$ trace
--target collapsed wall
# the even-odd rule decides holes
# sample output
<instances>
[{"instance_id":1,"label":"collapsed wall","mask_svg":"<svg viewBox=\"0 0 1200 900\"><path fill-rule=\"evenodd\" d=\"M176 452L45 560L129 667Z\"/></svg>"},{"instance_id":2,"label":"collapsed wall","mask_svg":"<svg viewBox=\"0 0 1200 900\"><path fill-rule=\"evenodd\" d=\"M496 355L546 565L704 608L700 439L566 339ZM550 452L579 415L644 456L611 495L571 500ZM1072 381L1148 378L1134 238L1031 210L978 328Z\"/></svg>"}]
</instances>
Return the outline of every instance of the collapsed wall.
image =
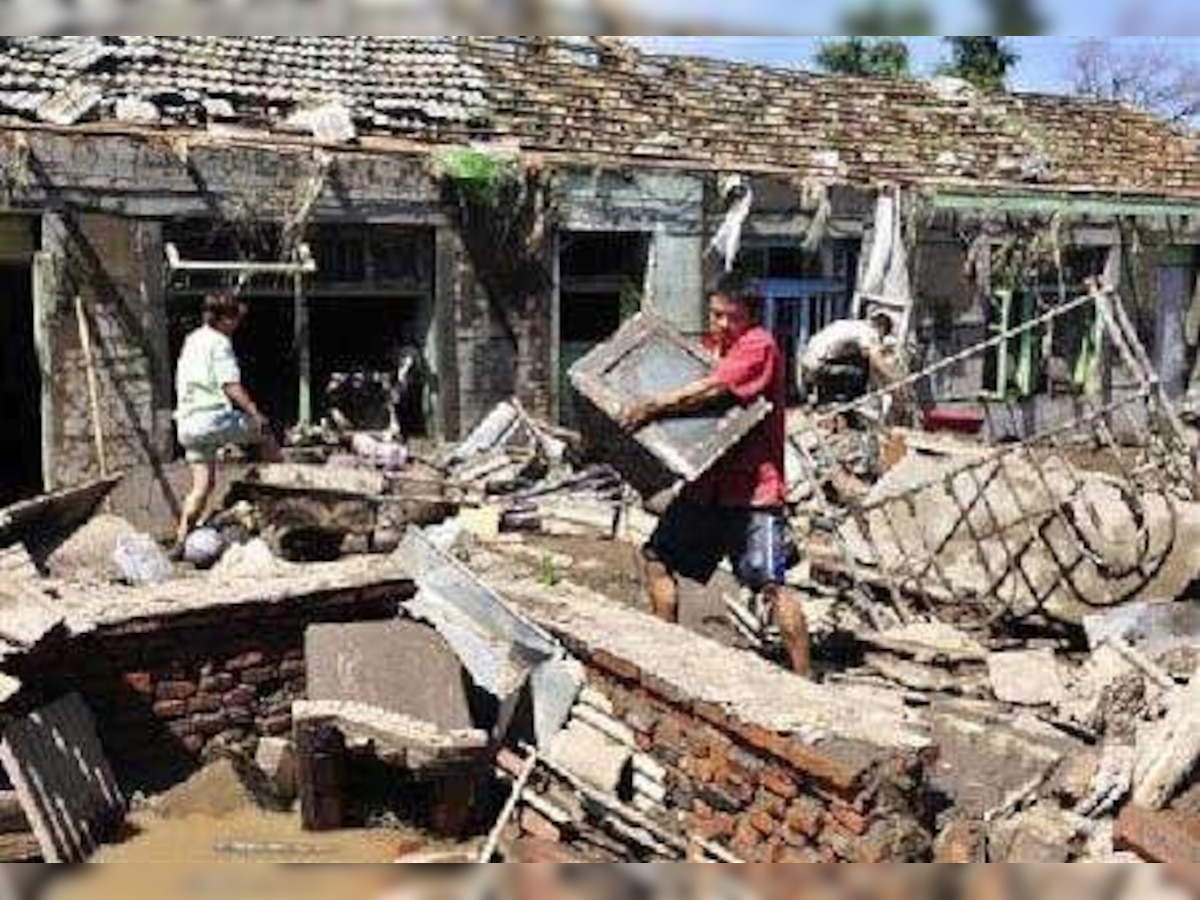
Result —
<instances>
[{"instance_id":1,"label":"collapsed wall","mask_svg":"<svg viewBox=\"0 0 1200 900\"><path fill-rule=\"evenodd\" d=\"M572 584L557 584L551 589L522 578L501 579L489 565L490 584L559 639L586 665L591 692L600 694L641 753L651 756L665 771L666 796L658 815L672 831L718 843L741 859L754 862L919 861L930 855L931 827L927 774L934 753L922 726L901 707L846 689L833 691L798 678L749 653L731 649L632 609L622 608ZM528 816L522 819L532 837L555 836L549 824Z\"/></svg>"},{"instance_id":2,"label":"collapsed wall","mask_svg":"<svg viewBox=\"0 0 1200 900\"><path fill-rule=\"evenodd\" d=\"M6 659L4 669L22 682L22 691L5 706L5 715L21 716L67 693L79 693L96 717L101 743L124 782L134 787L177 776L218 748L250 749L260 737L291 734L293 701L305 697L304 634L310 624L394 618L399 602L412 594L411 582L394 572L375 570L357 561L305 567L301 573L278 577L246 578L225 582L191 578L147 588L65 588L66 628L31 652Z\"/></svg>"}]
</instances>

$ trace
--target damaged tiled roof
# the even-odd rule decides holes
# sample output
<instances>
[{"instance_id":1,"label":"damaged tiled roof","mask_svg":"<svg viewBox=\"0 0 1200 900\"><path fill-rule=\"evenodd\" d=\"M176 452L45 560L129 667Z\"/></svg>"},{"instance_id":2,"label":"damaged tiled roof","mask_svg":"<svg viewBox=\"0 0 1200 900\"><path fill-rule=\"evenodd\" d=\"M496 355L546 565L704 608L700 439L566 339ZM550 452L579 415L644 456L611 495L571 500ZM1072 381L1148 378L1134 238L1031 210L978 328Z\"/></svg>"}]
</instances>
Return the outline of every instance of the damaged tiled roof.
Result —
<instances>
[{"instance_id":1,"label":"damaged tiled roof","mask_svg":"<svg viewBox=\"0 0 1200 900\"><path fill-rule=\"evenodd\" d=\"M860 181L969 181L1050 184L1161 193L1200 193L1200 142L1153 116L1121 105L1057 96L1025 95L984 96L957 79L895 80L834 76L706 59L644 55L625 44L605 39L583 43L555 39L465 38L471 60L486 73L499 119L511 121L525 143L540 147L623 155L693 159L733 169L754 164L791 168L802 174Z\"/></svg>"},{"instance_id":2,"label":"damaged tiled roof","mask_svg":"<svg viewBox=\"0 0 1200 900\"><path fill-rule=\"evenodd\" d=\"M109 119L199 127L218 121L307 133L333 143L367 132L441 141L510 137L531 149L623 158L669 159L726 169L765 167L836 180L1046 185L1162 195L1200 195L1200 141L1151 115L1115 104L1044 95L981 95L962 82L854 78L694 58L652 56L611 38L333 36L329 37L0 37L0 113L59 124Z\"/></svg>"},{"instance_id":3,"label":"damaged tiled roof","mask_svg":"<svg viewBox=\"0 0 1200 900\"><path fill-rule=\"evenodd\" d=\"M320 121L292 115L317 108L346 108L350 118L368 130L400 132L468 125L482 116L487 106L482 74L463 59L453 38L334 36L329 37L223 36L127 36L119 37L4 37L0 43L0 107L56 124L69 124L96 118L145 123L160 121L195 125L230 119L245 124L319 132Z\"/></svg>"}]
</instances>

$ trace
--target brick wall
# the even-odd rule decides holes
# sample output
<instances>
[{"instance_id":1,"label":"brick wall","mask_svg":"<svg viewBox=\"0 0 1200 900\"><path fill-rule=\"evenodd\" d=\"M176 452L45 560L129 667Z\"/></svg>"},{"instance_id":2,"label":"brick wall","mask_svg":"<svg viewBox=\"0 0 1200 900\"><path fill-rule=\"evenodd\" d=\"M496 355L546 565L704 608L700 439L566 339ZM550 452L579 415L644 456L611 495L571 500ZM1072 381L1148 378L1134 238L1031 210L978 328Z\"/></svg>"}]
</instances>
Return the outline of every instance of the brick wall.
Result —
<instances>
[{"instance_id":1,"label":"brick wall","mask_svg":"<svg viewBox=\"0 0 1200 900\"><path fill-rule=\"evenodd\" d=\"M165 325L159 320L161 248L156 225L99 214L63 216L47 229L47 245L57 274L50 323L51 352L56 376L53 387L54 481L60 485L76 484L98 476L99 468L94 445L85 360L75 306L75 296L83 298L90 333L107 459L111 472L157 461L170 429L164 412L169 405L162 376L166 351Z\"/></svg>"},{"instance_id":2,"label":"brick wall","mask_svg":"<svg viewBox=\"0 0 1200 900\"><path fill-rule=\"evenodd\" d=\"M79 691L96 716L102 744L126 784L134 787L176 777L219 746L252 748L258 737L290 733L292 701L305 695L304 632L313 623L392 618L396 611L396 599L359 602L354 596L271 605L251 606L130 624L61 641L33 655L13 661L7 668L24 682L19 711L34 708L66 692Z\"/></svg>"},{"instance_id":3,"label":"brick wall","mask_svg":"<svg viewBox=\"0 0 1200 900\"><path fill-rule=\"evenodd\" d=\"M876 750L836 741L815 746L737 722L717 708L695 703L668 687L630 678L619 661L593 657L588 663L590 685L609 698L617 716L635 732L639 748L667 768L667 806L681 814L683 831L724 846L743 860L755 862L858 862L919 861L929 858L931 835L923 775L923 760L916 756L884 756Z\"/></svg>"}]
</instances>

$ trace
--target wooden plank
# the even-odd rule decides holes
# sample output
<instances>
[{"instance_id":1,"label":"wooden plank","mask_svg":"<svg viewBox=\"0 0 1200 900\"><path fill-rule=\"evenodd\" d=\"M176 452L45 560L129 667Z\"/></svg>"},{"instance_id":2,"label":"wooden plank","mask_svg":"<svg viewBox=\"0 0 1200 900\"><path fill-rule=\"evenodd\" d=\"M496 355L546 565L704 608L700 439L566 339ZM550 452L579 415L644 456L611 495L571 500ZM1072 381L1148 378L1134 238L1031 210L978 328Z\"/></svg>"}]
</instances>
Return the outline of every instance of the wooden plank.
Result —
<instances>
[{"instance_id":1,"label":"wooden plank","mask_svg":"<svg viewBox=\"0 0 1200 900\"><path fill-rule=\"evenodd\" d=\"M124 818L126 803L98 740L92 715L78 695L72 694L9 726L0 745L0 760L17 793L46 862L77 862L86 859Z\"/></svg>"},{"instance_id":2,"label":"wooden plank","mask_svg":"<svg viewBox=\"0 0 1200 900\"><path fill-rule=\"evenodd\" d=\"M0 862L9 863L34 862L43 860L42 851L38 840L32 832L26 831L0 835Z\"/></svg>"}]
</instances>

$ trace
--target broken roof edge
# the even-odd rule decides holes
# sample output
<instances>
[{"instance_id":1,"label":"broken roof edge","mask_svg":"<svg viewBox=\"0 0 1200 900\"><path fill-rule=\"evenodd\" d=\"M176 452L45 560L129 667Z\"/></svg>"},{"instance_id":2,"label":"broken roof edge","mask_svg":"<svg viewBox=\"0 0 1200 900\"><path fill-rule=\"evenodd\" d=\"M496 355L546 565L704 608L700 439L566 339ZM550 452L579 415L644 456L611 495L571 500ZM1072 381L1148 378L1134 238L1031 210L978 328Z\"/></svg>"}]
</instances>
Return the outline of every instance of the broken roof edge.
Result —
<instances>
[{"instance_id":1,"label":"broken roof edge","mask_svg":"<svg viewBox=\"0 0 1200 900\"><path fill-rule=\"evenodd\" d=\"M1110 198L1158 198L1200 205L1200 190L1154 186L1119 188L1097 184L1082 185L1063 181L1034 184L1026 181L1002 181L940 176L873 178L831 174L826 167L810 167L688 155L662 156L557 149L529 140L514 141L511 134L463 136L463 140L432 140L380 132L362 132L356 144L329 144L298 134L260 129L234 127L218 130L177 125L143 125L106 121L59 125L0 115L0 129L15 134L43 133L66 137L130 138L151 141L186 141L189 149L239 148L302 152L323 151L344 158L385 158L402 155L428 160L445 151L471 144L504 146L516 150L524 164L552 164L568 167L628 169L685 173L704 178L733 171L751 175L812 178L830 186L875 190L892 185L911 190L929 190L953 196L978 197L989 191L1003 192L1005 196L1056 194L1082 194Z\"/></svg>"}]
</instances>

